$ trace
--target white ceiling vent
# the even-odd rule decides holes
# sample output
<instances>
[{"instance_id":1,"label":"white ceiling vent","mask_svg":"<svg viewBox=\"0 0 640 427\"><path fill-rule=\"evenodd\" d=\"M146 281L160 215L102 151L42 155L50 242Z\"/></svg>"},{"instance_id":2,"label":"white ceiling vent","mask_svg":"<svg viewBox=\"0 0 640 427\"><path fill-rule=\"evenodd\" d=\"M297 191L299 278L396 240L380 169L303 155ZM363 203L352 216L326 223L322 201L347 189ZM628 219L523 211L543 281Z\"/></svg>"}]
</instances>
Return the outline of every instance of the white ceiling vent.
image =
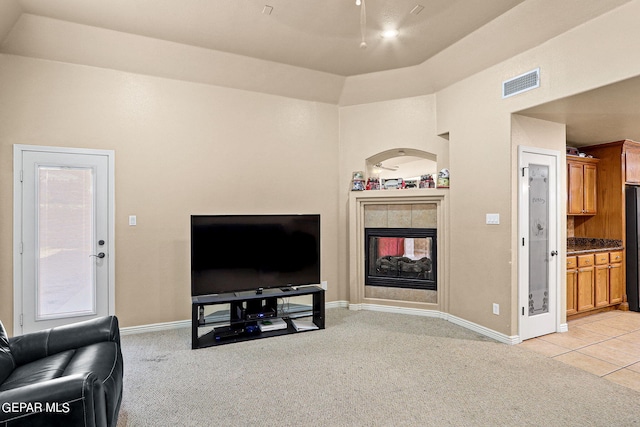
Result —
<instances>
[{"instance_id":1,"label":"white ceiling vent","mask_svg":"<svg viewBox=\"0 0 640 427\"><path fill-rule=\"evenodd\" d=\"M502 98L506 98L538 87L540 86L540 68L527 72L502 83Z\"/></svg>"}]
</instances>

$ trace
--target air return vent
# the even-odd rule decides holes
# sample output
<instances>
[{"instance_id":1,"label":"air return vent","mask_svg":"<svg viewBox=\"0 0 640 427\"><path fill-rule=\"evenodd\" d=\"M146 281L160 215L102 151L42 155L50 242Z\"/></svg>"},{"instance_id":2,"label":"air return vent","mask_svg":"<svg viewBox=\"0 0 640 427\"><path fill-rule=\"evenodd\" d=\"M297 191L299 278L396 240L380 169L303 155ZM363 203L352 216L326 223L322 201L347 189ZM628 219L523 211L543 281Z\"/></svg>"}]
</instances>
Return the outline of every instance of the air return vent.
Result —
<instances>
[{"instance_id":1,"label":"air return vent","mask_svg":"<svg viewBox=\"0 0 640 427\"><path fill-rule=\"evenodd\" d=\"M536 69L503 82L502 87L502 97L505 98L530 90L540 86L540 68Z\"/></svg>"}]
</instances>

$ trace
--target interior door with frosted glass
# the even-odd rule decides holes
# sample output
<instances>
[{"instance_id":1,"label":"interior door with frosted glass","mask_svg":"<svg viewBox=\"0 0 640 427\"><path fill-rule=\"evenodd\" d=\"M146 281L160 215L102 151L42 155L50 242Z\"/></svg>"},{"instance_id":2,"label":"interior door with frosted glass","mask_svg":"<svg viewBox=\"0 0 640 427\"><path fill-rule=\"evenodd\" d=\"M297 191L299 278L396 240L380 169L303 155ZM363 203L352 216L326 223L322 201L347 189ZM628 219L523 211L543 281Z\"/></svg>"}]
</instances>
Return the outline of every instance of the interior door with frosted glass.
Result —
<instances>
[{"instance_id":1,"label":"interior door with frosted glass","mask_svg":"<svg viewBox=\"0 0 640 427\"><path fill-rule=\"evenodd\" d=\"M25 149L22 153L22 251L21 320L23 333L102 316L110 314L109 263L110 236L109 231L109 157L105 155L74 152L29 151Z\"/></svg>"},{"instance_id":2,"label":"interior door with frosted glass","mask_svg":"<svg viewBox=\"0 0 640 427\"><path fill-rule=\"evenodd\" d=\"M523 340L557 331L559 323L558 318L559 287L558 272L558 226L557 155L522 151L520 151L519 220L520 225L519 276L519 334Z\"/></svg>"}]
</instances>

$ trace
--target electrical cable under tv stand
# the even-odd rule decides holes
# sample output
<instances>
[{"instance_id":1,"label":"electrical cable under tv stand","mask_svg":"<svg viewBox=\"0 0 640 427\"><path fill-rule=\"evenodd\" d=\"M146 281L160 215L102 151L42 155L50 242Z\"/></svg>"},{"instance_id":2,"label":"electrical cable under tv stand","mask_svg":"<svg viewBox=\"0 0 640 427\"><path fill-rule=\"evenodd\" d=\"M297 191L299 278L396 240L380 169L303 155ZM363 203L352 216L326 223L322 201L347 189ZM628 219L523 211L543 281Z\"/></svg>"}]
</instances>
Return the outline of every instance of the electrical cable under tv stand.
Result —
<instances>
[{"instance_id":1,"label":"electrical cable under tv stand","mask_svg":"<svg viewBox=\"0 0 640 427\"><path fill-rule=\"evenodd\" d=\"M250 340L297 333L302 332L297 330L288 313L278 313L278 298L288 298L308 295L312 295L312 304L307 312L302 313L296 313L297 318L303 315L312 319L314 329L325 329L325 290L319 286L305 286L301 287L267 288L259 294L255 291L239 292L196 296L192 296L192 349L202 348ZM207 322L203 316L205 306L217 305L229 304L229 313L227 318L220 322ZM264 332L258 329L258 323L264 319L283 319L286 323L286 328ZM214 328L200 336L199 329Z\"/></svg>"}]
</instances>

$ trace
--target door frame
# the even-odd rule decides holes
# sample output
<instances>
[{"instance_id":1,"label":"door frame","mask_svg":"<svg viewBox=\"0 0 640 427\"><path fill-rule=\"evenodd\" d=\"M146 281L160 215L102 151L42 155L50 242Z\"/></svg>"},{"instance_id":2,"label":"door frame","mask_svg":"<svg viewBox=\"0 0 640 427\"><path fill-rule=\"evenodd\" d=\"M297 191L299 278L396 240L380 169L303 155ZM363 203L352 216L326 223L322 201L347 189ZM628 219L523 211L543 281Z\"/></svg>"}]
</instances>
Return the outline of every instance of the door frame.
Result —
<instances>
[{"instance_id":1,"label":"door frame","mask_svg":"<svg viewBox=\"0 0 640 427\"><path fill-rule=\"evenodd\" d=\"M564 292L562 284L566 283L562 280L566 264L566 245L561 244L562 231L561 227L563 223L561 219L565 213L562 202L563 188L566 188L564 177L561 160L565 158L560 151L535 147L519 145L517 162L518 170L517 188L518 206L518 286L517 291L518 293L516 311L517 312L519 341L522 341L522 316L521 312L522 300L522 294L524 287L528 285L528 278L523 267L524 263L528 263L528 258L525 257L525 250L521 242L524 236L523 227L528 228L528 218L523 217L523 204L529 203L524 198L521 186L522 160L524 154L544 155L553 157L556 171L556 184L553 190L555 194L556 210L554 217L550 217L550 221L554 220L556 224L556 235L553 241L550 237L551 246L557 248L558 254L556 258L557 264L555 271L555 315L555 332L563 332L567 330L566 325L562 323L566 310L566 289Z\"/></svg>"},{"instance_id":2,"label":"door frame","mask_svg":"<svg viewBox=\"0 0 640 427\"><path fill-rule=\"evenodd\" d=\"M33 151L68 154L101 155L108 157L108 177L107 181L108 189L107 197L108 201L108 233L110 237L107 241L106 250L109 255L108 280L108 310L110 315L115 315L115 151L94 149L14 144L13 157L13 178L14 182L13 195L13 335L22 335L22 309L23 305L22 284L22 258L21 254L22 240L22 174L23 152L28 151Z\"/></svg>"}]
</instances>

